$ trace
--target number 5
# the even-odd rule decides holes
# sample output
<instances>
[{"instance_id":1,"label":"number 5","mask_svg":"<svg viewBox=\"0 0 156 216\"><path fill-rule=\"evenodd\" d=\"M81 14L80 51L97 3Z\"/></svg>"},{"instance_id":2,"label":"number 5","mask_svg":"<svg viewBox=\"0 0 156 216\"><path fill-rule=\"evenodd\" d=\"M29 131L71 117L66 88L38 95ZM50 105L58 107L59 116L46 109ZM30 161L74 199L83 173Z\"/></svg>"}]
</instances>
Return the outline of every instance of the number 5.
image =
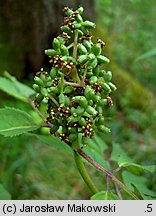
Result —
<instances>
[{"instance_id":1,"label":"number 5","mask_svg":"<svg viewBox=\"0 0 156 216\"><path fill-rule=\"evenodd\" d=\"M147 212L152 212L152 204L147 204Z\"/></svg>"}]
</instances>

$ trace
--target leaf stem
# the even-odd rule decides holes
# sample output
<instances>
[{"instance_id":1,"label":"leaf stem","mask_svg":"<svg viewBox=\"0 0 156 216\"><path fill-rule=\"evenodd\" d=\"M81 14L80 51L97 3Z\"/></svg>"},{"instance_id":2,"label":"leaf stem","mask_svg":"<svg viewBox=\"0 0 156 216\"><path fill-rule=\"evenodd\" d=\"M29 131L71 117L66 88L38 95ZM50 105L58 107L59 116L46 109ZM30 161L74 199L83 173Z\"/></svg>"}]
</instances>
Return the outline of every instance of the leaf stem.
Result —
<instances>
[{"instance_id":1,"label":"leaf stem","mask_svg":"<svg viewBox=\"0 0 156 216\"><path fill-rule=\"evenodd\" d=\"M59 103L50 95L48 93L48 97L59 107Z\"/></svg>"},{"instance_id":2,"label":"leaf stem","mask_svg":"<svg viewBox=\"0 0 156 216\"><path fill-rule=\"evenodd\" d=\"M110 183L111 179L110 176L107 175L106 180L107 188L107 192L111 191L110 190Z\"/></svg>"},{"instance_id":3,"label":"leaf stem","mask_svg":"<svg viewBox=\"0 0 156 216\"><path fill-rule=\"evenodd\" d=\"M74 83L65 81L64 84L69 85L75 87L81 87L81 85L77 83Z\"/></svg>"},{"instance_id":4,"label":"leaf stem","mask_svg":"<svg viewBox=\"0 0 156 216\"><path fill-rule=\"evenodd\" d=\"M29 100L29 103L37 113L41 119L45 122L45 124L41 124L41 126L46 127L46 126L52 128L53 126L54 125L49 122L47 124L47 119L46 119L35 105L33 101L29 98L28 102Z\"/></svg>"},{"instance_id":5,"label":"leaf stem","mask_svg":"<svg viewBox=\"0 0 156 216\"><path fill-rule=\"evenodd\" d=\"M107 170L91 158L80 149L78 149L77 152L85 159L95 167L99 170L103 172L108 176L119 185L120 185L121 188L125 191L136 200L140 200L139 199L133 192L129 190L130 189L119 180L109 171Z\"/></svg>"},{"instance_id":6,"label":"leaf stem","mask_svg":"<svg viewBox=\"0 0 156 216\"><path fill-rule=\"evenodd\" d=\"M113 181L114 188L116 193L120 200L123 200L122 196L118 187L116 183L114 182Z\"/></svg>"},{"instance_id":7,"label":"leaf stem","mask_svg":"<svg viewBox=\"0 0 156 216\"><path fill-rule=\"evenodd\" d=\"M75 32L74 40L73 45L73 58L77 59L77 51L78 37L78 30L73 31ZM72 78L74 82L78 82L80 85L81 81L80 78L77 72L77 70L75 67L72 71Z\"/></svg>"},{"instance_id":8,"label":"leaf stem","mask_svg":"<svg viewBox=\"0 0 156 216\"><path fill-rule=\"evenodd\" d=\"M77 59L77 51L78 37L78 30L75 30L75 33L73 45L73 58Z\"/></svg>"},{"instance_id":9,"label":"leaf stem","mask_svg":"<svg viewBox=\"0 0 156 216\"><path fill-rule=\"evenodd\" d=\"M37 113L41 119L45 122L46 122L46 119L35 105L33 101L33 99L32 101L29 97L28 101L29 103Z\"/></svg>"},{"instance_id":10,"label":"leaf stem","mask_svg":"<svg viewBox=\"0 0 156 216\"><path fill-rule=\"evenodd\" d=\"M71 43L71 44L67 46L67 49L69 49L74 46L72 45L75 43Z\"/></svg>"},{"instance_id":11,"label":"leaf stem","mask_svg":"<svg viewBox=\"0 0 156 216\"><path fill-rule=\"evenodd\" d=\"M85 77L86 79L87 70L87 66L84 71L84 72L82 80L84 83Z\"/></svg>"},{"instance_id":12,"label":"leaf stem","mask_svg":"<svg viewBox=\"0 0 156 216\"><path fill-rule=\"evenodd\" d=\"M97 188L96 187L92 181L86 170L86 169L82 161L82 158L77 151L74 150L74 154L75 162L79 171L79 172L81 175L83 179L92 192L94 194L98 192Z\"/></svg>"}]
</instances>

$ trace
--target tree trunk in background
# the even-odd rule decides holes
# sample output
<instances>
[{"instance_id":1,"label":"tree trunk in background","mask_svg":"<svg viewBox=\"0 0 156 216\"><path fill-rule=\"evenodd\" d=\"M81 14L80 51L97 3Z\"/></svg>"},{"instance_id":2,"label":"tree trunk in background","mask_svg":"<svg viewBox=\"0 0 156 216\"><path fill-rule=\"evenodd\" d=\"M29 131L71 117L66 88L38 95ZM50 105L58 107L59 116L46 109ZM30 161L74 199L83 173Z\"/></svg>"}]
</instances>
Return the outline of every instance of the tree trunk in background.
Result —
<instances>
[{"instance_id":1,"label":"tree trunk in background","mask_svg":"<svg viewBox=\"0 0 156 216\"><path fill-rule=\"evenodd\" d=\"M10 73L15 74L19 78L27 77L29 73L30 74L40 69L43 64L45 56L44 55L44 49L48 48L53 38L58 34L59 28L63 21L63 11L64 5L74 9L81 5L84 7L85 11L84 15L90 18L94 21L93 15L95 15L94 11L94 7L93 0L74 0L76 1L68 0L39 0L35 1L31 0L1 0L0 5L0 73L1 75L4 69L9 70Z\"/></svg>"}]
</instances>

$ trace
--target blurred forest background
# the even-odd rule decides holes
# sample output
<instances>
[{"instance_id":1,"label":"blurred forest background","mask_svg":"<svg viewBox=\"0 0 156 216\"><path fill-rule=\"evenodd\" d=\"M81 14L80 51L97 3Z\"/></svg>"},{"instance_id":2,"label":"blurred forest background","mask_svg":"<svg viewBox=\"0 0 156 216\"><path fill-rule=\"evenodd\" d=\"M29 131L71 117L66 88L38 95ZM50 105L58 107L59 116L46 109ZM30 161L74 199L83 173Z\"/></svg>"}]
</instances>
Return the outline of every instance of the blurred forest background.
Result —
<instances>
[{"instance_id":1,"label":"blurred forest background","mask_svg":"<svg viewBox=\"0 0 156 216\"><path fill-rule=\"evenodd\" d=\"M109 117L113 118L107 123L111 129L111 134L102 137L107 145L111 146L112 141L119 143L132 159L137 163L145 165L156 164L156 100L155 96L156 92L156 24L156 4L155 0L85 0L87 1L77 0L73 1L69 0L40 0L36 1L28 0L1 0L0 13L0 77L6 70L24 83L32 85L35 72L45 65L48 66L48 60L44 54L44 49L49 48L53 39L59 32L59 28L63 21L63 7L68 6L75 9L81 5L85 8L84 13L86 17L97 24L97 28L93 32L94 37L103 39L106 43L105 54L112 60L107 69L113 71L113 80L118 89L113 95L114 106L110 110ZM23 136L12 138L5 138L0 135L0 182L11 194L13 199L88 199L89 192L77 171L72 157L63 151L48 146L32 138L26 138ZM12 98L1 92L0 93L0 107L9 106L18 107L34 115L29 106ZM89 166L89 170L94 180L99 188L103 189L104 185L103 175ZM156 192L156 174L147 176L149 180L148 185L150 189Z\"/></svg>"}]
</instances>

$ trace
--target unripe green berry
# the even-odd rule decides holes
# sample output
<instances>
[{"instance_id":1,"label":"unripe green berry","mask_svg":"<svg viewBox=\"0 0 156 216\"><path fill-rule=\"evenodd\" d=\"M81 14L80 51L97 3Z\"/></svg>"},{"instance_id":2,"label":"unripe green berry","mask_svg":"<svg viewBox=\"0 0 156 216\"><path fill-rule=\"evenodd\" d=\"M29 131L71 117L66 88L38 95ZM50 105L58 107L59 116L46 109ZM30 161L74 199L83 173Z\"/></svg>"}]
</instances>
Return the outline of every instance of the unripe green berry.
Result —
<instances>
[{"instance_id":1,"label":"unripe green berry","mask_svg":"<svg viewBox=\"0 0 156 216\"><path fill-rule=\"evenodd\" d=\"M82 64L85 64L89 59L88 55L80 55L78 59L78 62Z\"/></svg>"},{"instance_id":2,"label":"unripe green berry","mask_svg":"<svg viewBox=\"0 0 156 216\"><path fill-rule=\"evenodd\" d=\"M73 100L77 103L79 104L84 108L86 108L88 104L88 103L87 99L83 96L75 96L74 98L73 96Z\"/></svg>"},{"instance_id":3,"label":"unripe green berry","mask_svg":"<svg viewBox=\"0 0 156 216\"><path fill-rule=\"evenodd\" d=\"M93 98L95 94L95 92L88 84L85 89L84 94L87 99L93 99Z\"/></svg>"},{"instance_id":4,"label":"unripe green berry","mask_svg":"<svg viewBox=\"0 0 156 216\"><path fill-rule=\"evenodd\" d=\"M90 51L92 47L91 43L87 40L85 40L84 43L83 43L87 50Z\"/></svg>"},{"instance_id":5,"label":"unripe green berry","mask_svg":"<svg viewBox=\"0 0 156 216\"><path fill-rule=\"evenodd\" d=\"M75 19L78 23L82 23L83 21L83 19L81 15L79 13L75 18Z\"/></svg>"},{"instance_id":6,"label":"unripe green berry","mask_svg":"<svg viewBox=\"0 0 156 216\"><path fill-rule=\"evenodd\" d=\"M60 92L59 88L57 87L50 87L50 91L55 94L59 94Z\"/></svg>"},{"instance_id":7,"label":"unripe green berry","mask_svg":"<svg viewBox=\"0 0 156 216\"><path fill-rule=\"evenodd\" d=\"M48 96L48 92L46 88L41 88L41 94L46 97Z\"/></svg>"},{"instance_id":8,"label":"unripe green berry","mask_svg":"<svg viewBox=\"0 0 156 216\"><path fill-rule=\"evenodd\" d=\"M105 120L103 116L99 117L99 120L98 121L100 125L103 125L104 124L104 120Z\"/></svg>"},{"instance_id":9,"label":"unripe green berry","mask_svg":"<svg viewBox=\"0 0 156 216\"><path fill-rule=\"evenodd\" d=\"M82 24L76 21L74 21L73 24L75 29L77 29L81 28L82 25L80 25Z\"/></svg>"},{"instance_id":10,"label":"unripe green berry","mask_svg":"<svg viewBox=\"0 0 156 216\"><path fill-rule=\"evenodd\" d=\"M65 56L68 58L66 59L72 61L75 66L77 62L76 59L71 56ZM63 60L63 57L62 58Z\"/></svg>"},{"instance_id":11,"label":"unripe green berry","mask_svg":"<svg viewBox=\"0 0 156 216\"><path fill-rule=\"evenodd\" d=\"M90 71L88 71L86 75L87 78L89 78L94 75L93 74L92 70Z\"/></svg>"},{"instance_id":12,"label":"unripe green berry","mask_svg":"<svg viewBox=\"0 0 156 216\"><path fill-rule=\"evenodd\" d=\"M82 55L87 53L87 51L86 47L82 44L78 44L77 49L78 47L78 52Z\"/></svg>"},{"instance_id":13,"label":"unripe green berry","mask_svg":"<svg viewBox=\"0 0 156 216\"><path fill-rule=\"evenodd\" d=\"M83 33L79 28L78 30L78 35L80 38L83 34Z\"/></svg>"},{"instance_id":14,"label":"unripe green berry","mask_svg":"<svg viewBox=\"0 0 156 216\"><path fill-rule=\"evenodd\" d=\"M97 59L99 63L105 63L103 64L108 63L111 61L108 59L108 58L102 55L98 55L100 56L97 56Z\"/></svg>"},{"instance_id":15,"label":"unripe green berry","mask_svg":"<svg viewBox=\"0 0 156 216\"><path fill-rule=\"evenodd\" d=\"M101 100L101 96L95 95L94 94L93 101L97 103L98 102Z\"/></svg>"},{"instance_id":16,"label":"unripe green berry","mask_svg":"<svg viewBox=\"0 0 156 216\"><path fill-rule=\"evenodd\" d=\"M57 73L57 69L55 67L52 67L51 71L50 69L50 76L52 79L56 78Z\"/></svg>"},{"instance_id":17,"label":"unripe green berry","mask_svg":"<svg viewBox=\"0 0 156 216\"><path fill-rule=\"evenodd\" d=\"M112 72L110 71L108 71L104 77L104 79L108 82L110 82L112 78Z\"/></svg>"},{"instance_id":18,"label":"unripe green berry","mask_svg":"<svg viewBox=\"0 0 156 216\"><path fill-rule=\"evenodd\" d=\"M106 75L106 71L105 70L101 70L99 74L100 77L105 77Z\"/></svg>"},{"instance_id":19,"label":"unripe green berry","mask_svg":"<svg viewBox=\"0 0 156 216\"><path fill-rule=\"evenodd\" d=\"M88 104L91 106L93 106L94 103L93 100L89 100Z\"/></svg>"},{"instance_id":20,"label":"unripe green berry","mask_svg":"<svg viewBox=\"0 0 156 216\"><path fill-rule=\"evenodd\" d=\"M98 62L97 63L97 58L94 59L89 61L88 64L88 68L93 69L96 67Z\"/></svg>"},{"instance_id":21,"label":"unripe green berry","mask_svg":"<svg viewBox=\"0 0 156 216\"><path fill-rule=\"evenodd\" d=\"M47 76L43 73L41 73L40 76L41 80L45 83L49 80Z\"/></svg>"},{"instance_id":22,"label":"unripe green berry","mask_svg":"<svg viewBox=\"0 0 156 216\"><path fill-rule=\"evenodd\" d=\"M101 45L98 43L96 44L92 47L92 51L94 55L95 53L95 56L97 56L101 54L102 48L101 50Z\"/></svg>"},{"instance_id":23,"label":"unripe green berry","mask_svg":"<svg viewBox=\"0 0 156 216\"><path fill-rule=\"evenodd\" d=\"M95 84L96 83L98 79L97 80L97 76L92 76L90 79L90 84Z\"/></svg>"},{"instance_id":24,"label":"unripe green berry","mask_svg":"<svg viewBox=\"0 0 156 216\"><path fill-rule=\"evenodd\" d=\"M65 106L69 107L70 105L70 100L66 95L65 97Z\"/></svg>"},{"instance_id":25,"label":"unripe green berry","mask_svg":"<svg viewBox=\"0 0 156 216\"><path fill-rule=\"evenodd\" d=\"M72 10L69 8L65 8L66 11L65 12L66 15L69 16L70 16L74 13L73 10Z\"/></svg>"},{"instance_id":26,"label":"unripe green berry","mask_svg":"<svg viewBox=\"0 0 156 216\"><path fill-rule=\"evenodd\" d=\"M100 72L100 70L99 66L98 66L94 68L93 73L94 75L98 77Z\"/></svg>"},{"instance_id":27,"label":"unripe green berry","mask_svg":"<svg viewBox=\"0 0 156 216\"><path fill-rule=\"evenodd\" d=\"M84 10L83 7L80 7L76 10L78 11L80 15L82 15Z\"/></svg>"},{"instance_id":28,"label":"unripe green berry","mask_svg":"<svg viewBox=\"0 0 156 216\"><path fill-rule=\"evenodd\" d=\"M66 86L64 90L64 93L67 94L72 93L74 90L75 89L71 86Z\"/></svg>"},{"instance_id":29,"label":"unripe green berry","mask_svg":"<svg viewBox=\"0 0 156 216\"><path fill-rule=\"evenodd\" d=\"M60 48L60 44L61 46L59 39L58 38L54 38L53 43L52 42L54 49L56 49Z\"/></svg>"},{"instance_id":30,"label":"unripe green berry","mask_svg":"<svg viewBox=\"0 0 156 216\"><path fill-rule=\"evenodd\" d=\"M95 28L96 27L95 23L94 23L90 21L85 21L84 23L83 21L83 26L88 29Z\"/></svg>"},{"instance_id":31,"label":"unripe green berry","mask_svg":"<svg viewBox=\"0 0 156 216\"><path fill-rule=\"evenodd\" d=\"M51 81L47 81L45 84L45 87L51 87L52 85L52 79Z\"/></svg>"},{"instance_id":32,"label":"unripe green berry","mask_svg":"<svg viewBox=\"0 0 156 216\"><path fill-rule=\"evenodd\" d=\"M97 113L97 112L93 107L89 106L85 109L87 110L85 111L91 115L96 115Z\"/></svg>"},{"instance_id":33,"label":"unripe green berry","mask_svg":"<svg viewBox=\"0 0 156 216\"><path fill-rule=\"evenodd\" d=\"M109 82L108 84L112 91L115 91L117 88L113 83Z\"/></svg>"},{"instance_id":34,"label":"unripe green berry","mask_svg":"<svg viewBox=\"0 0 156 216\"><path fill-rule=\"evenodd\" d=\"M96 56L92 53L88 55L89 59L89 60L93 60L96 59Z\"/></svg>"},{"instance_id":35,"label":"unripe green berry","mask_svg":"<svg viewBox=\"0 0 156 216\"><path fill-rule=\"evenodd\" d=\"M64 45L66 41L65 40L63 37L59 36L57 37L58 41L59 39L60 45Z\"/></svg>"},{"instance_id":36,"label":"unripe green berry","mask_svg":"<svg viewBox=\"0 0 156 216\"><path fill-rule=\"evenodd\" d=\"M42 79L36 76L35 76L34 80L37 85L42 86L44 85L44 83Z\"/></svg>"},{"instance_id":37,"label":"unripe green berry","mask_svg":"<svg viewBox=\"0 0 156 216\"><path fill-rule=\"evenodd\" d=\"M96 109L99 115L100 113L102 116L103 112L103 108L101 106L97 106Z\"/></svg>"},{"instance_id":38,"label":"unripe green berry","mask_svg":"<svg viewBox=\"0 0 156 216\"><path fill-rule=\"evenodd\" d=\"M53 57L58 53L53 49L47 49L46 51L45 49L45 54L49 56Z\"/></svg>"},{"instance_id":39,"label":"unripe green berry","mask_svg":"<svg viewBox=\"0 0 156 216\"><path fill-rule=\"evenodd\" d=\"M75 111L78 116L80 116L84 114L85 110L84 108L79 106Z\"/></svg>"},{"instance_id":40,"label":"unripe green berry","mask_svg":"<svg viewBox=\"0 0 156 216\"><path fill-rule=\"evenodd\" d=\"M66 33L70 34L71 33L71 29L66 25L62 26L61 25L61 30Z\"/></svg>"},{"instance_id":41,"label":"unripe green berry","mask_svg":"<svg viewBox=\"0 0 156 216\"><path fill-rule=\"evenodd\" d=\"M105 94L106 94L110 92L111 92L111 90L108 84L106 83L102 83L101 86L103 89Z\"/></svg>"},{"instance_id":42,"label":"unripe green berry","mask_svg":"<svg viewBox=\"0 0 156 216\"><path fill-rule=\"evenodd\" d=\"M97 126L104 125L104 117L102 116L97 118L96 117L95 124Z\"/></svg>"},{"instance_id":43,"label":"unripe green berry","mask_svg":"<svg viewBox=\"0 0 156 216\"><path fill-rule=\"evenodd\" d=\"M82 117L81 117L79 121L80 126L86 126L86 124L87 124L85 119Z\"/></svg>"},{"instance_id":44,"label":"unripe green berry","mask_svg":"<svg viewBox=\"0 0 156 216\"><path fill-rule=\"evenodd\" d=\"M87 99L83 96L81 96L79 103L82 107L86 108L88 104L88 103Z\"/></svg>"},{"instance_id":45,"label":"unripe green berry","mask_svg":"<svg viewBox=\"0 0 156 216\"><path fill-rule=\"evenodd\" d=\"M100 105L103 106L107 105L108 103L107 99L101 99L99 102Z\"/></svg>"},{"instance_id":46,"label":"unripe green berry","mask_svg":"<svg viewBox=\"0 0 156 216\"><path fill-rule=\"evenodd\" d=\"M33 88L38 94L40 92L40 88L39 85L35 84L33 84Z\"/></svg>"},{"instance_id":47,"label":"unripe green berry","mask_svg":"<svg viewBox=\"0 0 156 216\"><path fill-rule=\"evenodd\" d=\"M60 48L62 56L66 56L69 55L69 52L66 46L65 45L61 45L61 48Z\"/></svg>"},{"instance_id":48,"label":"unripe green berry","mask_svg":"<svg viewBox=\"0 0 156 216\"><path fill-rule=\"evenodd\" d=\"M59 96L59 104L64 105L65 103L65 95L61 93Z\"/></svg>"},{"instance_id":49,"label":"unripe green berry","mask_svg":"<svg viewBox=\"0 0 156 216\"><path fill-rule=\"evenodd\" d=\"M70 112L71 110L71 114L74 116L77 116L76 111L77 110L73 107L71 107Z\"/></svg>"},{"instance_id":50,"label":"unripe green berry","mask_svg":"<svg viewBox=\"0 0 156 216\"><path fill-rule=\"evenodd\" d=\"M104 125L100 125L97 127L99 131L107 133L110 133L110 129L104 126Z\"/></svg>"}]
</instances>

